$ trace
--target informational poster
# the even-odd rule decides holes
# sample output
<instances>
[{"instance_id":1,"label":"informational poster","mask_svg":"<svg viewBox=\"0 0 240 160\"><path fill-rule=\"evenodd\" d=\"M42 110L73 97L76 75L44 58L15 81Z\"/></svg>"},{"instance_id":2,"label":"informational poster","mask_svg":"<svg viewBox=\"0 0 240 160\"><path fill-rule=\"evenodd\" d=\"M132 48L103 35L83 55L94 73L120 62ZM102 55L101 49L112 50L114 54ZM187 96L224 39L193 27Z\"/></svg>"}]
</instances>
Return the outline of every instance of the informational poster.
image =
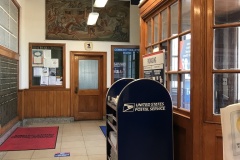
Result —
<instances>
[{"instance_id":1,"label":"informational poster","mask_svg":"<svg viewBox=\"0 0 240 160\"><path fill-rule=\"evenodd\" d=\"M44 59L44 67L54 68L58 68L59 67L59 63L58 59Z\"/></svg>"},{"instance_id":2,"label":"informational poster","mask_svg":"<svg viewBox=\"0 0 240 160\"><path fill-rule=\"evenodd\" d=\"M43 67L42 70L42 76L49 76L49 68L45 67Z\"/></svg>"},{"instance_id":3,"label":"informational poster","mask_svg":"<svg viewBox=\"0 0 240 160\"><path fill-rule=\"evenodd\" d=\"M39 49L33 49L32 52L32 66L43 66L43 50Z\"/></svg>"},{"instance_id":4,"label":"informational poster","mask_svg":"<svg viewBox=\"0 0 240 160\"><path fill-rule=\"evenodd\" d=\"M52 55L51 57L51 50L44 50L43 54L44 52L44 58L47 59L51 59Z\"/></svg>"},{"instance_id":5,"label":"informational poster","mask_svg":"<svg viewBox=\"0 0 240 160\"><path fill-rule=\"evenodd\" d=\"M184 70L190 70L190 59L191 57L190 58L191 53L190 55L191 51L191 40L189 39L185 40L184 40L180 42L180 64L179 69Z\"/></svg>"},{"instance_id":6,"label":"informational poster","mask_svg":"<svg viewBox=\"0 0 240 160\"><path fill-rule=\"evenodd\" d=\"M42 76L43 68L41 67L34 67L33 70L33 75L34 77L38 77Z\"/></svg>"},{"instance_id":7,"label":"informational poster","mask_svg":"<svg viewBox=\"0 0 240 160\"><path fill-rule=\"evenodd\" d=\"M49 75L52 76L56 76L56 68L49 68Z\"/></svg>"},{"instance_id":8,"label":"informational poster","mask_svg":"<svg viewBox=\"0 0 240 160\"><path fill-rule=\"evenodd\" d=\"M49 76L49 85L56 85L57 80L56 77L57 76Z\"/></svg>"},{"instance_id":9,"label":"informational poster","mask_svg":"<svg viewBox=\"0 0 240 160\"><path fill-rule=\"evenodd\" d=\"M164 51L161 51L157 52L149 54L143 56L143 62L144 74L144 78L146 78L158 81L159 82L164 85Z\"/></svg>"},{"instance_id":10,"label":"informational poster","mask_svg":"<svg viewBox=\"0 0 240 160\"><path fill-rule=\"evenodd\" d=\"M49 83L49 77L47 76L41 76L41 80L40 84L43 85L48 85Z\"/></svg>"},{"instance_id":11,"label":"informational poster","mask_svg":"<svg viewBox=\"0 0 240 160\"><path fill-rule=\"evenodd\" d=\"M220 108L221 118L222 131L223 139L223 160L239 160L240 158L240 103L236 103L238 104L233 104L221 109Z\"/></svg>"},{"instance_id":12,"label":"informational poster","mask_svg":"<svg viewBox=\"0 0 240 160\"><path fill-rule=\"evenodd\" d=\"M120 79L124 77L125 68L126 64L123 62L114 62L114 76L116 79Z\"/></svg>"},{"instance_id":13,"label":"informational poster","mask_svg":"<svg viewBox=\"0 0 240 160\"><path fill-rule=\"evenodd\" d=\"M62 77L56 77L56 85L62 85Z\"/></svg>"}]
</instances>

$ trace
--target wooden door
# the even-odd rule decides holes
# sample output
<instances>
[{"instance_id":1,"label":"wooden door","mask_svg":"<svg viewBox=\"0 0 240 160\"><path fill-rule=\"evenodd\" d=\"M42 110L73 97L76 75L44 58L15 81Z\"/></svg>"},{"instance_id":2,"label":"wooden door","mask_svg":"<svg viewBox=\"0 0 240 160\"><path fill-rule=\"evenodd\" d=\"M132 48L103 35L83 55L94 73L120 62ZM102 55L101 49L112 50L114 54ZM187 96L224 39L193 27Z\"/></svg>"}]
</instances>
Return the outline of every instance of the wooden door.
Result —
<instances>
[{"instance_id":1,"label":"wooden door","mask_svg":"<svg viewBox=\"0 0 240 160\"><path fill-rule=\"evenodd\" d=\"M103 117L103 85L104 75L103 56L101 55L93 55L89 54L89 55L85 54L81 55L82 54L78 55L74 55L74 59L72 71L73 76L71 77L75 78L72 80L73 84L72 94L73 110L73 115L75 120L87 120L102 119Z\"/></svg>"}]
</instances>

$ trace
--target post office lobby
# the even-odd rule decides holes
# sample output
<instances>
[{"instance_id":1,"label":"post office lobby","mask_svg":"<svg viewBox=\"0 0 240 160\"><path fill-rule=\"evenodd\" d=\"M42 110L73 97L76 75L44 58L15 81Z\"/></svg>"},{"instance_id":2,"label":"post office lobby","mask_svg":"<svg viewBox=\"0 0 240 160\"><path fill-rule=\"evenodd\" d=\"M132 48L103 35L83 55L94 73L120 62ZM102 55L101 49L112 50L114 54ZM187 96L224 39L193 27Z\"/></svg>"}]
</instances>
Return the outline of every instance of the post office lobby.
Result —
<instances>
[{"instance_id":1,"label":"post office lobby","mask_svg":"<svg viewBox=\"0 0 240 160\"><path fill-rule=\"evenodd\" d=\"M220 109L228 105L238 102L238 76L240 71L238 69L238 39L239 27L238 17L239 5L237 1L233 0L228 1L218 0L143 0L140 5L130 5L130 42L106 42L92 41L93 49L91 52L98 52L99 57L105 57L105 69L103 81L103 89L105 94L112 83L111 54L111 45L140 45L140 58L139 77L144 77L141 55L152 53L157 48L161 50L165 50L166 56L165 77L166 87L172 97L173 105L174 156L174 159L193 160L223 159L223 144L221 125ZM71 64L74 60L74 54L76 55L79 51L88 53L83 46L85 41L57 40L46 40L45 35L45 0L32 1L22 0L16 0L14 4L19 7L19 48L4 47L0 46L0 53L2 57L17 61L18 70L17 107L11 109L10 113L16 113L11 117L9 113L4 115L1 121L1 134L3 135L17 124L25 120L37 118L53 118L74 117L75 110L72 105L72 97L75 87L72 80L72 72L74 68ZM65 78L63 82L64 87L60 89L49 88L47 89L38 89L31 86L32 82L29 76L31 69L29 62L29 43L36 43L41 44L50 43L65 44L65 55L64 72ZM181 50L186 42L190 42L190 53L183 54L189 60L190 68L184 68L181 64ZM88 129L92 126L97 127L101 121L87 122L80 121L77 125L82 132L84 127ZM31 152L21 154L17 153L25 159L44 158ZM9 158L11 153L1 153L2 158ZM107 114L103 103L102 114L101 118ZM84 153L84 158L92 159ZM100 155L88 155L95 158ZM23 155L32 155L29 157L23 157ZM89 132L84 130L85 133Z\"/></svg>"}]
</instances>

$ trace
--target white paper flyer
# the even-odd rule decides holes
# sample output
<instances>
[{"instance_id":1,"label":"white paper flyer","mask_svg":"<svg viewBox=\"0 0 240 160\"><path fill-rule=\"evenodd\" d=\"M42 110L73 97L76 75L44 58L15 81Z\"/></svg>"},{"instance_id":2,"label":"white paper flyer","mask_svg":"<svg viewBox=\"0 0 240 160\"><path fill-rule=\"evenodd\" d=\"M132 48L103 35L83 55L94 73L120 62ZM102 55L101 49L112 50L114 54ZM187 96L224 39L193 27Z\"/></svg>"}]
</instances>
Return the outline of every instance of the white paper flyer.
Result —
<instances>
[{"instance_id":1,"label":"white paper flyer","mask_svg":"<svg viewBox=\"0 0 240 160\"><path fill-rule=\"evenodd\" d=\"M222 126L223 144L223 159L226 160L239 160L240 158L240 103L235 104L231 105L230 105L224 108L221 108L221 122Z\"/></svg>"}]
</instances>

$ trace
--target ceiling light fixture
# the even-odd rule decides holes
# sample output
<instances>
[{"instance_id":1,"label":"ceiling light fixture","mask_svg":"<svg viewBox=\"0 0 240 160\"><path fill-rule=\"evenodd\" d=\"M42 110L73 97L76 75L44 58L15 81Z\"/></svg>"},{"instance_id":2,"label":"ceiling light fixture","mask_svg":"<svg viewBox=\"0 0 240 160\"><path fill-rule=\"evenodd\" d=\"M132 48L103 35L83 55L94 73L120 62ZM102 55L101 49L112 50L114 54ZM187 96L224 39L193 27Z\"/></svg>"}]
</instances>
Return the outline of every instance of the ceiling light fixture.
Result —
<instances>
[{"instance_id":1,"label":"ceiling light fixture","mask_svg":"<svg viewBox=\"0 0 240 160\"><path fill-rule=\"evenodd\" d=\"M99 13L95 12L90 12L92 13L89 13L87 24L88 25L95 25L99 16Z\"/></svg>"},{"instance_id":2,"label":"ceiling light fixture","mask_svg":"<svg viewBox=\"0 0 240 160\"><path fill-rule=\"evenodd\" d=\"M93 12L93 4L93 0L92 1L92 11L90 14L89 12L88 18L87 25L95 25L99 16L99 13L95 12Z\"/></svg>"},{"instance_id":3,"label":"ceiling light fixture","mask_svg":"<svg viewBox=\"0 0 240 160\"><path fill-rule=\"evenodd\" d=\"M94 7L102 8L105 7L106 4L108 0L95 0Z\"/></svg>"}]
</instances>

